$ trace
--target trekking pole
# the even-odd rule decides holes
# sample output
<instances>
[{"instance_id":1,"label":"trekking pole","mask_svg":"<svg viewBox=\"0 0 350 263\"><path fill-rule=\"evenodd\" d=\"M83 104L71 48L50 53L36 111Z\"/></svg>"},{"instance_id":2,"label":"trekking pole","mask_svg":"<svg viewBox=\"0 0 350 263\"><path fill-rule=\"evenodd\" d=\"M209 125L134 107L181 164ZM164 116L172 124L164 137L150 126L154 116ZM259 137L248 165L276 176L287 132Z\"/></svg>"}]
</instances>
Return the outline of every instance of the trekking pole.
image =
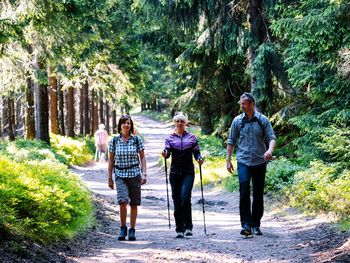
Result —
<instances>
[{"instance_id":1,"label":"trekking pole","mask_svg":"<svg viewBox=\"0 0 350 263\"><path fill-rule=\"evenodd\" d=\"M203 213L204 227L204 232L206 236L206 229L205 214L204 201L205 203L203 195L203 187L202 176L202 172L201 165L199 165L200 177L201 190L202 204Z\"/></svg>"},{"instance_id":2,"label":"trekking pole","mask_svg":"<svg viewBox=\"0 0 350 263\"><path fill-rule=\"evenodd\" d=\"M170 217L170 206L169 199L168 184L167 168L167 162L165 157L164 156L165 166L165 170L166 184L167 200L168 217L169 226L169 230L171 228Z\"/></svg>"}]
</instances>

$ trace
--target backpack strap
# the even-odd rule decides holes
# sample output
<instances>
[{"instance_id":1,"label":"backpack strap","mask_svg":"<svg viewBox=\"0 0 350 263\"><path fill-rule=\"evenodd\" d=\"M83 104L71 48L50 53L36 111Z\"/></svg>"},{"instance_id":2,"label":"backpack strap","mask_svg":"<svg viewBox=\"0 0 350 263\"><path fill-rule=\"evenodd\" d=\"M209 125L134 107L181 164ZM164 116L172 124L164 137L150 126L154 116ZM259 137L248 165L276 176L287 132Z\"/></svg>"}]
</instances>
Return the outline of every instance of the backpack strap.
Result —
<instances>
[{"instance_id":1,"label":"backpack strap","mask_svg":"<svg viewBox=\"0 0 350 263\"><path fill-rule=\"evenodd\" d=\"M260 113L259 112L259 117L255 120L257 121L259 125L262 130L264 139L265 141L265 127L262 122L261 118L262 114ZM238 129L239 131L237 139L239 137L240 133L243 129L245 125L246 121L247 122L244 117L244 113L240 114L242 115L241 121L239 125L239 129Z\"/></svg>"},{"instance_id":2,"label":"backpack strap","mask_svg":"<svg viewBox=\"0 0 350 263\"><path fill-rule=\"evenodd\" d=\"M260 127L261 127L263 134L263 136L266 148L268 149L269 147L269 143L266 139L265 132L265 127L262 122L261 119L262 114L260 113L258 120L257 120Z\"/></svg>"},{"instance_id":3,"label":"backpack strap","mask_svg":"<svg viewBox=\"0 0 350 263\"><path fill-rule=\"evenodd\" d=\"M239 129L238 138L242 129L243 130L244 127L246 122L244 118L244 113L242 113L241 116L242 116L241 119L239 126L239 127L238 131Z\"/></svg>"},{"instance_id":4,"label":"backpack strap","mask_svg":"<svg viewBox=\"0 0 350 263\"><path fill-rule=\"evenodd\" d=\"M136 140L135 138L136 143L135 141L136 146L136 150L140 149L139 148L139 145L140 141L139 143L140 138L136 135L135 136ZM141 160L139 154L138 155L139 151L137 154L138 158L138 163L139 161L138 165L142 164L141 163Z\"/></svg>"},{"instance_id":5,"label":"backpack strap","mask_svg":"<svg viewBox=\"0 0 350 263\"><path fill-rule=\"evenodd\" d=\"M136 134L135 137L135 142L137 150L139 147L139 140L140 140L138 136Z\"/></svg>"},{"instance_id":6,"label":"backpack strap","mask_svg":"<svg viewBox=\"0 0 350 263\"><path fill-rule=\"evenodd\" d=\"M115 159L114 162L114 174L116 169L120 170L124 170L129 169L136 166L140 165L141 162L139 156L138 159L138 163L134 165L128 166L130 167L121 167L116 164L115 163ZM138 150L140 142L139 143L140 138L136 135L134 137L134 145L136 146L136 150ZM116 151L116 142L118 138L120 135L113 137L113 148L115 149L115 153ZM115 158L116 160L116 153L114 159Z\"/></svg>"},{"instance_id":7,"label":"backpack strap","mask_svg":"<svg viewBox=\"0 0 350 263\"><path fill-rule=\"evenodd\" d=\"M113 170L114 176L116 173L115 169L116 170L115 158L116 160L116 144L117 136L115 136L114 138L113 136L113 141L112 141L114 152L114 158L113 162L114 160Z\"/></svg>"},{"instance_id":8,"label":"backpack strap","mask_svg":"<svg viewBox=\"0 0 350 263\"><path fill-rule=\"evenodd\" d=\"M260 112L259 118L257 120L258 123L261 128L263 133L263 137L265 138L265 127L262 122L261 119L261 115L262 115Z\"/></svg>"}]
</instances>

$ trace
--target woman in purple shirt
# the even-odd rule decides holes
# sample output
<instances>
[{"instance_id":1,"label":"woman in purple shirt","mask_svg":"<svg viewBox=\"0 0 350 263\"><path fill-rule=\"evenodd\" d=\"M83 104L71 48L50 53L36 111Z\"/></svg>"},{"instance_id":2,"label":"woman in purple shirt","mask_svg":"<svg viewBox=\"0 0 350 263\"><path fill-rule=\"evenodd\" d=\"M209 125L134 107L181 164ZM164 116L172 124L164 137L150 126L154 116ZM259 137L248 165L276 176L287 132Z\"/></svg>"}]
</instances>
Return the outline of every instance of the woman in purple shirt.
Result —
<instances>
[{"instance_id":1,"label":"woman in purple shirt","mask_svg":"<svg viewBox=\"0 0 350 263\"><path fill-rule=\"evenodd\" d=\"M173 133L167 136L165 143L165 148L161 155L167 159L171 154L172 158L170 172L170 181L172 192L172 197L174 205L174 214L177 234L176 238L182 238L185 236L192 236L192 230L193 226L192 221L191 198L191 193L193 186L195 177L193 159L192 154L200 166L204 162L200 153L199 146L196 138L193 134L186 131L186 126L188 122L188 118L185 113L179 112L173 118L175 125L175 129Z\"/></svg>"}]
</instances>

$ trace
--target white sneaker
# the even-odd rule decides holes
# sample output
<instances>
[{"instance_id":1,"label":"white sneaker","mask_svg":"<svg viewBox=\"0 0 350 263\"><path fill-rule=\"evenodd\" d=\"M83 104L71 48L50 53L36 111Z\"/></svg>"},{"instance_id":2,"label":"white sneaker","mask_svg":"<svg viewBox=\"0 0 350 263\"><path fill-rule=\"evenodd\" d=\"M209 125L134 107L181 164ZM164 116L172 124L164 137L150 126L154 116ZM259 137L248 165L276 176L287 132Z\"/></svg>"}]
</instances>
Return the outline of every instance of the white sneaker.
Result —
<instances>
[{"instance_id":1,"label":"white sneaker","mask_svg":"<svg viewBox=\"0 0 350 263\"><path fill-rule=\"evenodd\" d=\"M184 233L182 232L177 232L176 238L184 238Z\"/></svg>"},{"instance_id":2,"label":"white sneaker","mask_svg":"<svg viewBox=\"0 0 350 263\"><path fill-rule=\"evenodd\" d=\"M184 235L187 236L193 236L192 230L188 229L186 229Z\"/></svg>"}]
</instances>

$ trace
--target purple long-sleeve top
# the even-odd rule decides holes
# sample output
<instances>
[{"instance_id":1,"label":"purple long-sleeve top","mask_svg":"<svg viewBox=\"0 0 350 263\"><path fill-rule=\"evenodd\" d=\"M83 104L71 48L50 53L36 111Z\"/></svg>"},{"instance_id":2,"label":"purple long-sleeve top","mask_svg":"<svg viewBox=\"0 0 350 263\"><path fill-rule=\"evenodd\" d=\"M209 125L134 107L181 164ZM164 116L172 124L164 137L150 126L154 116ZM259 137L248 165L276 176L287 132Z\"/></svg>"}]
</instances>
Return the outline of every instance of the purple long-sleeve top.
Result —
<instances>
[{"instance_id":1,"label":"purple long-sleeve top","mask_svg":"<svg viewBox=\"0 0 350 263\"><path fill-rule=\"evenodd\" d=\"M177 173L181 172L192 173L194 174L194 167L192 155L197 160L202 158L200 152L198 142L195 135L186 131L181 136L174 133L167 136L165 140L165 148L168 154L167 159L171 153L172 158L170 172L173 173Z\"/></svg>"}]
</instances>

